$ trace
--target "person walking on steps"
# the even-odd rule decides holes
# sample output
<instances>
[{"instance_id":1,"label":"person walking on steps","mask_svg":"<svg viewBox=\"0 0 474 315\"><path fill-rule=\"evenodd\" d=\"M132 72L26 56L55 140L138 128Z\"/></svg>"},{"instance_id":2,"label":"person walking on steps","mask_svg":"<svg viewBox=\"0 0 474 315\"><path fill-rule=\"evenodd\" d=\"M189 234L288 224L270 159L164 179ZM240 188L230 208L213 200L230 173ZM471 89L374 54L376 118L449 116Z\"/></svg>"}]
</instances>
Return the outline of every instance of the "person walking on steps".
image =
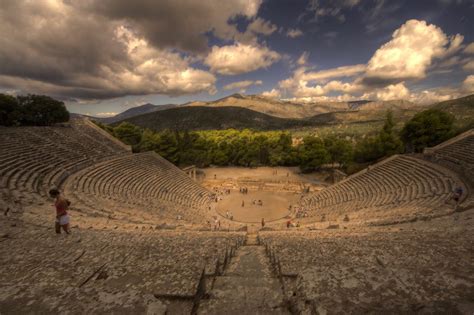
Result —
<instances>
[{"instance_id":1,"label":"person walking on steps","mask_svg":"<svg viewBox=\"0 0 474 315\"><path fill-rule=\"evenodd\" d=\"M61 234L61 227L65 233L70 234L69 224L70 220L67 210L69 209L70 203L67 199L62 196L59 190L55 189L51 189L49 192L50 196L55 199L56 216L55 225L55 230L57 234Z\"/></svg>"}]
</instances>

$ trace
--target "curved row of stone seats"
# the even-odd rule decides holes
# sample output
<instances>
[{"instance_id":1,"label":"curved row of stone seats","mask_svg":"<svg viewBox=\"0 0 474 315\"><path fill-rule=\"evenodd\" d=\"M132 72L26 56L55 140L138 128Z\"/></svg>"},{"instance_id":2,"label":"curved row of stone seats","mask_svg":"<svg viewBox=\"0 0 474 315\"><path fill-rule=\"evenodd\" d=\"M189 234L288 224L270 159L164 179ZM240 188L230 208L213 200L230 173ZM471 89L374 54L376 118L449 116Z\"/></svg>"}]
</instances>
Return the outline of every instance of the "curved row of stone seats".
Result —
<instances>
[{"instance_id":1,"label":"curved row of stone seats","mask_svg":"<svg viewBox=\"0 0 474 315\"><path fill-rule=\"evenodd\" d=\"M455 186L463 184L454 173L434 163L408 156L395 156L381 162L342 181L307 197L303 199L301 203L310 216L324 216L328 220L342 220L346 214L351 219L355 218L365 222L391 219L399 221L402 217L407 218L424 212L430 213L445 205L446 200L452 192Z\"/></svg>"},{"instance_id":2,"label":"curved row of stone seats","mask_svg":"<svg viewBox=\"0 0 474 315\"><path fill-rule=\"evenodd\" d=\"M145 210L157 215L162 218L175 218L179 215L184 219L203 221L205 215L209 210L211 193L193 181L183 172L154 152L148 152L139 154L127 155L96 164L81 171L70 177L65 184L65 191L68 196L73 196L80 203L85 204L90 208L101 211L111 209L129 208L141 211Z\"/></svg>"},{"instance_id":3,"label":"curved row of stone seats","mask_svg":"<svg viewBox=\"0 0 474 315\"><path fill-rule=\"evenodd\" d=\"M425 148L424 153L425 158L433 162L443 165L448 168L456 171L468 186L471 192L474 188L474 129L472 129L459 135L432 148ZM468 200L468 203L472 203L474 200Z\"/></svg>"},{"instance_id":4,"label":"curved row of stone seats","mask_svg":"<svg viewBox=\"0 0 474 315\"><path fill-rule=\"evenodd\" d=\"M72 173L98 161L122 154L129 154L125 148L118 145L90 126L77 127L83 122L74 120L71 123L63 126L45 127L0 127L0 173L1 179L0 188L7 189L16 194L30 197L34 194L45 195L50 186L58 186ZM89 129L89 136L84 133L85 129ZM108 141L110 145L105 145Z\"/></svg>"},{"instance_id":5,"label":"curved row of stone seats","mask_svg":"<svg viewBox=\"0 0 474 315\"><path fill-rule=\"evenodd\" d=\"M437 146L430 148L425 149L425 153L428 154L435 155L439 159L444 159L455 163L472 167L474 166L474 129L471 129Z\"/></svg>"},{"instance_id":6,"label":"curved row of stone seats","mask_svg":"<svg viewBox=\"0 0 474 315\"><path fill-rule=\"evenodd\" d=\"M415 308L420 307L427 313L458 313L458 306L469 302L474 294L474 275L472 243L473 230L455 229L420 231L371 229L354 231L276 232L259 232L259 240L267 246L267 252L273 259L276 269L284 279L297 279L294 290L299 300L314 308L311 313L326 313L342 314L348 311L358 314L378 312L399 313L413 313Z\"/></svg>"},{"instance_id":7,"label":"curved row of stone seats","mask_svg":"<svg viewBox=\"0 0 474 315\"><path fill-rule=\"evenodd\" d=\"M86 230L74 229L71 235L58 237L51 228L40 227L31 225L11 227L3 223L2 231L9 234L9 237L0 239L0 309L7 314L14 313L113 313L117 311L124 313L144 313L149 300L156 300L155 296L192 298L196 293L203 270L210 274L214 273L217 260L222 261L230 249L238 247L243 243L244 237L243 233L219 232L185 232L148 230L137 232Z\"/></svg>"}]
</instances>

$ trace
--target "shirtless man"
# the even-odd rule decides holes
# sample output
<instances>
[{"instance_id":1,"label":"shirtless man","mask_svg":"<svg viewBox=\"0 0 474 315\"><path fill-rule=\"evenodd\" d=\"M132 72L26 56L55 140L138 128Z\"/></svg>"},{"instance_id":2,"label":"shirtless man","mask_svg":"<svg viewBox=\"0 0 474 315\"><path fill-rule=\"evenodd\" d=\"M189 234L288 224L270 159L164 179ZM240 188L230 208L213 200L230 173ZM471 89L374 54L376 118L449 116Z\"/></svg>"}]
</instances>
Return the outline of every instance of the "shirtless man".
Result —
<instances>
[{"instance_id":1,"label":"shirtless man","mask_svg":"<svg viewBox=\"0 0 474 315\"><path fill-rule=\"evenodd\" d=\"M67 199L61 196L59 190L55 189L51 189L49 192L50 196L55 199L56 216L55 227L56 233L59 234L61 233L61 228L68 234L70 234L69 225L69 216L67 212L69 207L70 203Z\"/></svg>"}]
</instances>

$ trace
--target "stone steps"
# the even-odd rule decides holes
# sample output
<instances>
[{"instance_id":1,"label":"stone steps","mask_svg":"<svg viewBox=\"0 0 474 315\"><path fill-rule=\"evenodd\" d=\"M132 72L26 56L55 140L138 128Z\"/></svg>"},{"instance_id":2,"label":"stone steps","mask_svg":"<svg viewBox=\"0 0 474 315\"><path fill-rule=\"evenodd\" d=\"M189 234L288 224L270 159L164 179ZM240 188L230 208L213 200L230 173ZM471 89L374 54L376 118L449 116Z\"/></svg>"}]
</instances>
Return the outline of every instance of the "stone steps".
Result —
<instances>
[{"instance_id":1,"label":"stone steps","mask_svg":"<svg viewBox=\"0 0 474 315\"><path fill-rule=\"evenodd\" d=\"M212 289L209 294L209 298L201 301L197 314L241 314L246 311L249 314L290 314L284 302L284 296L279 279L274 276L263 246L255 246L257 239L256 234L247 234L246 245L239 248L236 256L232 260L224 275L216 278Z\"/></svg>"}]
</instances>

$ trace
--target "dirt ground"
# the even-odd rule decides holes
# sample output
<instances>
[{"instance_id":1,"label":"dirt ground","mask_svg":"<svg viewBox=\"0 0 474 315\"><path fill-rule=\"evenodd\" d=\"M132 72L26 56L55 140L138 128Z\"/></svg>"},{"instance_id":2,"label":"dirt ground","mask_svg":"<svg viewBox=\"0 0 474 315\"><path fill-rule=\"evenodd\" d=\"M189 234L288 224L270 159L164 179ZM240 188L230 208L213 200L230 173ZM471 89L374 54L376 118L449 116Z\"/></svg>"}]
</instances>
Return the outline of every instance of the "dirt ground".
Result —
<instances>
[{"instance_id":1,"label":"dirt ground","mask_svg":"<svg viewBox=\"0 0 474 315\"><path fill-rule=\"evenodd\" d=\"M283 218L289 214L289 205L296 203L298 199L298 195L291 193L280 193L260 191L251 191L247 194L243 194L238 191L231 191L230 195L223 195L221 200L217 203L217 212L221 215L225 217L228 210L232 213L234 221L249 223L256 223L261 222L262 218L267 222ZM262 206L258 205L258 199L262 201ZM257 201L254 205L252 201ZM242 206L242 202L244 202L244 206Z\"/></svg>"},{"instance_id":2,"label":"dirt ground","mask_svg":"<svg viewBox=\"0 0 474 315\"><path fill-rule=\"evenodd\" d=\"M304 187L311 186L312 190L323 188L319 182L299 173L299 169L294 167L263 167L255 168L233 167L224 167L222 168L209 168L201 170L201 184L217 194L219 200L215 205L216 213L226 219L228 211L233 217L233 221L245 223L260 223L263 217L267 223L277 220L282 219L290 214L289 205L296 205L302 194ZM238 191L242 187L248 187L248 194L243 194ZM226 193L227 188L230 190L230 194ZM262 206L257 202L262 200Z\"/></svg>"},{"instance_id":3,"label":"dirt ground","mask_svg":"<svg viewBox=\"0 0 474 315\"><path fill-rule=\"evenodd\" d=\"M288 180L293 181L299 181L305 183L310 183L316 177L314 176L299 173L299 169L296 167L260 167L256 168L236 167L213 167L200 170L204 173L203 184L210 180L214 179L214 174L217 180L233 180L249 178L254 179L277 181L275 180L286 181Z\"/></svg>"}]
</instances>

